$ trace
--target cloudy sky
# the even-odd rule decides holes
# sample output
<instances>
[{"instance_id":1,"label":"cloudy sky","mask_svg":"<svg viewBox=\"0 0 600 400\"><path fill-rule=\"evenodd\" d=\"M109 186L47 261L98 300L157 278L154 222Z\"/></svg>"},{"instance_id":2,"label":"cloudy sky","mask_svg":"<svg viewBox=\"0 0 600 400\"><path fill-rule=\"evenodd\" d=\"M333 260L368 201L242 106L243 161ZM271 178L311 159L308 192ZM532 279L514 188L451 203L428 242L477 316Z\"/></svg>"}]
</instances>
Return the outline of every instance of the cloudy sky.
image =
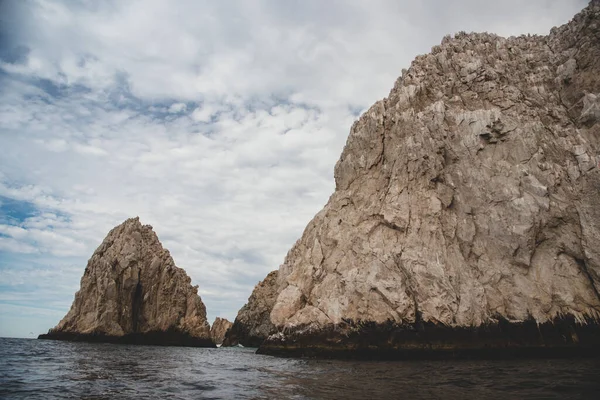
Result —
<instances>
[{"instance_id":1,"label":"cloudy sky","mask_svg":"<svg viewBox=\"0 0 600 400\"><path fill-rule=\"evenodd\" d=\"M198 285L211 322L217 315L232 320L259 280L278 267L313 215L323 206L334 189L333 170L352 123L370 104L387 95L395 80L416 55L428 52L446 34L461 31L488 31L507 36L525 33L547 33L552 26L563 24L588 3L584 0L369 0L242 0L238 1L154 0L0 0L0 336L32 337L56 325L69 308L88 259L110 229L132 215L153 226L164 245Z\"/></svg>"}]
</instances>

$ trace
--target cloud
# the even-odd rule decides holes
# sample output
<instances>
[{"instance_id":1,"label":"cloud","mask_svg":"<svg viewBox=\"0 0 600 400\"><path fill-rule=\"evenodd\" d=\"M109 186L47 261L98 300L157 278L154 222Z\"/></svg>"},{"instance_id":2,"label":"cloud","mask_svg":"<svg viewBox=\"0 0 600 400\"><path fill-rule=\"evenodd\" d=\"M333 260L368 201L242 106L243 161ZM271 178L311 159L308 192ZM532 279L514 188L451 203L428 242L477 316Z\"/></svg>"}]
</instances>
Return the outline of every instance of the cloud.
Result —
<instances>
[{"instance_id":1,"label":"cloud","mask_svg":"<svg viewBox=\"0 0 600 400\"><path fill-rule=\"evenodd\" d=\"M151 224L180 267L186 268L207 306L210 320L218 315L233 319L257 282L279 265L312 216L323 206L334 189L333 167L345 143L350 126L360 112L388 93L400 72L417 54L429 51L447 32L492 30L501 34L547 33L552 26L566 22L586 1L533 0L525 3L512 0L501 2L466 0L442 1L306 1L302 2L256 1L178 1L141 0L100 2L35 0L27 2L0 2L0 37L0 137L2 152L0 159L0 255L11 262L0 263L0 311L3 326L15 320L16 331L28 333L34 317L14 319L16 307L42 307L51 297L58 314L66 313L88 258L110 229L128 217L139 215L144 223ZM45 279L51 279L56 287L38 286Z\"/></svg>"},{"instance_id":2,"label":"cloud","mask_svg":"<svg viewBox=\"0 0 600 400\"><path fill-rule=\"evenodd\" d=\"M169 107L168 112L171 113L175 114L180 113L186 110L187 109L187 105L184 103L174 103Z\"/></svg>"},{"instance_id":3,"label":"cloud","mask_svg":"<svg viewBox=\"0 0 600 400\"><path fill-rule=\"evenodd\" d=\"M220 113L227 110L220 105L208 104L205 103L200 107L197 108L192 112L191 117L194 121L204 123L208 123L212 121L214 117L215 117Z\"/></svg>"}]
</instances>

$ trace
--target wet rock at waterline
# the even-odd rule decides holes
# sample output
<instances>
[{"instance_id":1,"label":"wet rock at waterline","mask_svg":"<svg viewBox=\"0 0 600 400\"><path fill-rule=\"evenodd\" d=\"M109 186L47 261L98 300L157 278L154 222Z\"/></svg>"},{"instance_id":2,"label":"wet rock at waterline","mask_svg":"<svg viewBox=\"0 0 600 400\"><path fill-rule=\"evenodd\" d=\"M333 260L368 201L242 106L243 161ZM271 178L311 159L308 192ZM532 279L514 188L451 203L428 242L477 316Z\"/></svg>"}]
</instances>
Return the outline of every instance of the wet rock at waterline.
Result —
<instances>
[{"instance_id":1,"label":"wet rock at waterline","mask_svg":"<svg viewBox=\"0 0 600 400\"><path fill-rule=\"evenodd\" d=\"M70 310L57 326L38 338L49 339L125 343L214 347L204 305L197 293L197 286L191 286L191 280L184 270L176 266L168 250L164 249L151 226L141 224L138 218L127 220L110 231L108 235L89 260L73 303Z\"/></svg>"}]
</instances>

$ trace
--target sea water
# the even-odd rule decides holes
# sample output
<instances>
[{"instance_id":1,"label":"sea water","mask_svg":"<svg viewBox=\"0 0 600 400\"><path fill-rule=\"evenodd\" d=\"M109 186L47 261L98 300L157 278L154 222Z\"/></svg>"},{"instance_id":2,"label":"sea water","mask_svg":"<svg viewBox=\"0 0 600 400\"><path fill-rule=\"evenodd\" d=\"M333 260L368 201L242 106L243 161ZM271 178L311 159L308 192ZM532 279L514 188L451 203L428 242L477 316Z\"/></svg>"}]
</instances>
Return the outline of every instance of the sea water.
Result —
<instances>
[{"instance_id":1,"label":"sea water","mask_svg":"<svg viewBox=\"0 0 600 400\"><path fill-rule=\"evenodd\" d=\"M80 343L26 339L0 338L0 399L43 399L62 398L85 399L144 399L159 398L182 399L483 399L548 399L581 398L600 399L600 359L586 359L418 361L376 362L297 359L286 359L254 354L255 348L192 348Z\"/></svg>"}]
</instances>

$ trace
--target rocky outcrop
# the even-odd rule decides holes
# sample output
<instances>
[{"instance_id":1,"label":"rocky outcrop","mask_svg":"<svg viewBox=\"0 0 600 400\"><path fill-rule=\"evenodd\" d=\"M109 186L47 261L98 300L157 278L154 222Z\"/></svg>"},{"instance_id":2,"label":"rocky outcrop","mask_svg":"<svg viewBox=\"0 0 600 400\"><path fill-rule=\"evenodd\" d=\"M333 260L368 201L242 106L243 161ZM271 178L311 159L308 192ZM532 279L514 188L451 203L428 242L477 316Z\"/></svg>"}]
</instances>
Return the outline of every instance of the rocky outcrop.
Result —
<instances>
[{"instance_id":1,"label":"rocky outcrop","mask_svg":"<svg viewBox=\"0 0 600 400\"><path fill-rule=\"evenodd\" d=\"M58 325L40 338L47 339L92 341L145 344L200 346L214 347L204 305L197 293L198 286L191 286L191 280L183 269L176 267L169 251L164 249L150 225L142 225L138 218L128 220L111 230L89 260L73 303L69 312Z\"/></svg>"},{"instance_id":2,"label":"rocky outcrop","mask_svg":"<svg viewBox=\"0 0 600 400\"><path fill-rule=\"evenodd\" d=\"M240 309L232 327L228 332L223 343L224 346L235 346L240 344L246 347L257 347L271 334L276 332L275 327L271 321L270 314L278 294L277 289L277 283L278 271L272 271L265 279L257 284L248 300L247 304Z\"/></svg>"},{"instance_id":3,"label":"rocky outcrop","mask_svg":"<svg viewBox=\"0 0 600 400\"><path fill-rule=\"evenodd\" d=\"M335 171L336 189L324 209L315 216L281 265L276 285L277 297L269 316L277 331L260 346L261 353L303 355L393 355L401 357L434 350L456 354L482 350L510 354L512 348L523 354L547 354L554 350L600 349L600 175L600 2L594 1L567 25L553 29L549 35L503 38L489 33L448 36L427 55L420 56L404 71L387 98L376 103L355 122Z\"/></svg>"},{"instance_id":4,"label":"rocky outcrop","mask_svg":"<svg viewBox=\"0 0 600 400\"><path fill-rule=\"evenodd\" d=\"M213 323L211 327L210 334L213 341L217 344L222 344L226 335L227 331L231 328L233 324L228 320L223 318L217 317Z\"/></svg>"}]
</instances>

